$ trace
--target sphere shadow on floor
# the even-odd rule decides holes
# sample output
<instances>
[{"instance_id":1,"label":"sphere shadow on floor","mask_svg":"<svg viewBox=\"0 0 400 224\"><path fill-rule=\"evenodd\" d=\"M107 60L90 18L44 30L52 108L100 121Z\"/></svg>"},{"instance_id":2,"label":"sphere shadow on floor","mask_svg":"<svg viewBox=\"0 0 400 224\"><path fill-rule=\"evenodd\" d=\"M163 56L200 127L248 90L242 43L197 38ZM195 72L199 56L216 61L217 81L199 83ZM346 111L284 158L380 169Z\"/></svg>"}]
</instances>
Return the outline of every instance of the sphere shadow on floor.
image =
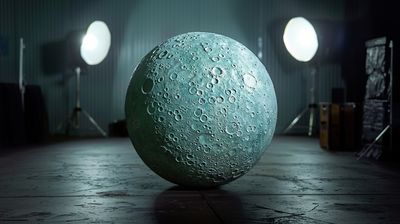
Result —
<instances>
[{"instance_id":1,"label":"sphere shadow on floor","mask_svg":"<svg viewBox=\"0 0 400 224\"><path fill-rule=\"evenodd\" d=\"M219 188L205 189L197 189L175 186L160 193L155 199L153 207L154 212L157 222L161 224L166 223L242 223L246 218L244 215L242 201L239 195Z\"/></svg>"}]
</instances>

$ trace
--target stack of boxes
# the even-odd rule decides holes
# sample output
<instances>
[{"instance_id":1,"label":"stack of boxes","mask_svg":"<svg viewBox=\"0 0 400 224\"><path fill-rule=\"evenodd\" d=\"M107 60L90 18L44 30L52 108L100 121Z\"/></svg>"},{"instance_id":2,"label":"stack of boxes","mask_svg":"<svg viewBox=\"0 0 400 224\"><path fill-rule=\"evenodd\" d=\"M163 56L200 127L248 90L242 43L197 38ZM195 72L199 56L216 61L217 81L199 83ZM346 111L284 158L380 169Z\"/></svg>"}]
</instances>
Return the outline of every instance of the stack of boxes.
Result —
<instances>
[{"instance_id":1,"label":"stack of boxes","mask_svg":"<svg viewBox=\"0 0 400 224\"><path fill-rule=\"evenodd\" d=\"M356 108L354 103L320 103L320 146L327 149L332 150L354 150L356 145L355 122L355 108Z\"/></svg>"}]
</instances>

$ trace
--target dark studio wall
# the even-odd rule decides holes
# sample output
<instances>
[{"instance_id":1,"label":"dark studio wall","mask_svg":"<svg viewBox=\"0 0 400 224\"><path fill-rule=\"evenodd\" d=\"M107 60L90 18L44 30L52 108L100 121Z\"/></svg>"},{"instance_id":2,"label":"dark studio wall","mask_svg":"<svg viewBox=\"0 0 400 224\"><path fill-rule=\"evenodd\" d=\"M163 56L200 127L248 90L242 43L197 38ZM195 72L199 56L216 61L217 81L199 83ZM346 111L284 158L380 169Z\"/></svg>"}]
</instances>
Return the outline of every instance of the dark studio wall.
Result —
<instances>
[{"instance_id":1,"label":"dark studio wall","mask_svg":"<svg viewBox=\"0 0 400 224\"><path fill-rule=\"evenodd\" d=\"M397 8L395 1L385 0L380 1L372 0L353 0L345 2L345 20L346 40L344 48L348 49L342 56L342 74L348 93L349 100L356 102L361 102L364 100L365 90L365 84L367 77L365 74L365 63L366 51L365 42L368 40L385 36L397 43L400 35L396 28L400 25L400 21L395 18Z\"/></svg>"},{"instance_id":2,"label":"dark studio wall","mask_svg":"<svg viewBox=\"0 0 400 224\"><path fill-rule=\"evenodd\" d=\"M367 77L365 70L366 49L365 45L365 41L375 38L386 37L394 42L393 61L393 82L392 86L393 100L393 108L392 112L393 118L393 122L392 131L394 136L399 136L400 132L400 88L398 87L400 82L399 73L399 52L400 34L397 29L400 25L400 21L396 16L398 9L396 1L386 0L377 1L375 0L353 0L351 1L346 1L345 12L346 42L344 48L349 49L347 54L343 54L342 61L342 74L348 94L348 99L361 105L364 101ZM393 156L393 158L399 158L400 151L394 148L390 153L395 153L399 155ZM398 145L398 139L393 137L393 145ZM362 119L361 115L358 117L359 127L362 123ZM384 137L389 137L389 134Z\"/></svg>"},{"instance_id":3,"label":"dark studio wall","mask_svg":"<svg viewBox=\"0 0 400 224\"><path fill-rule=\"evenodd\" d=\"M311 20L343 22L345 18L345 1L302 1L276 0L272 1L242 0L223 0L219 1L205 0L136 1L122 0L115 1L97 0L82 1L74 0L44 0L40 1L22 0L1 0L0 5L0 38L7 40L8 54L0 56L0 82L18 82L18 38L23 37L26 43L25 60L26 83L40 85L43 90L49 114L50 131L54 133L58 124L67 116L74 104L74 91L75 83L70 72L48 74L43 70L41 52L43 45L64 39L72 30L84 29L94 20L103 20L108 24L112 34L112 45L108 56L100 65L89 67L82 79L82 105L99 123L105 130L111 121L124 118L124 108L125 92L133 70L142 57L157 44L174 35L191 31L203 31L219 33L234 38L245 45L257 55L258 50L258 37L262 38L262 61L266 67L274 83L278 101L278 117L277 132L282 131L290 122L307 104L307 75L310 71L310 66L295 62L282 46L282 33L276 29L276 25L294 16L303 16ZM318 83L321 101L330 101L331 87L343 87L341 63L337 61L322 61L319 68Z\"/></svg>"}]
</instances>

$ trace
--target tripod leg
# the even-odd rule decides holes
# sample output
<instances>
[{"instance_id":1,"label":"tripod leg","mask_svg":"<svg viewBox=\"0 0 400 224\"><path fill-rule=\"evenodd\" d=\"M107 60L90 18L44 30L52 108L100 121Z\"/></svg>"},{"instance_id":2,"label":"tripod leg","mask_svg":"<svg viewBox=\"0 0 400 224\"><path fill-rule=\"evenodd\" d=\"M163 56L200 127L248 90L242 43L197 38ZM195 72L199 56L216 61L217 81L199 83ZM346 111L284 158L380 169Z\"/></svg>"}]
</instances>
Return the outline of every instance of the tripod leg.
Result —
<instances>
[{"instance_id":1,"label":"tripod leg","mask_svg":"<svg viewBox=\"0 0 400 224\"><path fill-rule=\"evenodd\" d=\"M56 131L59 131L68 124L69 119L70 121L70 116L72 115L70 115L66 117L63 121L59 123L56 129Z\"/></svg>"},{"instance_id":2,"label":"tripod leg","mask_svg":"<svg viewBox=\"0 0 400 224\"><path fill-rule=\"evenodd\" d=\"M82 109L83 114L88 118L90 122L94 125L99 132L105 137L108 135L106 133L97 123L89 114L89 113Z\"/></svg>"},{"instance_id":3,"label":"tripod leg","mask_svg":"<svg viewBox=\"0 0 400 224\"><path fill-rule=\"evenodd\" d=\"M290 124L284 131L284 133L286 133L290 131L293 127L304 115L308 110L310 108L305 108L301 113L296 116Z\"/></svg>"},{"instance_id":4,"label":"tripod leg","mask_svg":"<svg viewBox=\"0 0 400 224\"><path fill-rule=\"evenodd\" d=\"M73 110L72 114L70 116L67 121L66 128L66 132L65 130L66 135L69 135L70 129L71 131L71 126L74 126L76 121L77 115L77 111L75 110Z\"/></svg>"}]
</instances>

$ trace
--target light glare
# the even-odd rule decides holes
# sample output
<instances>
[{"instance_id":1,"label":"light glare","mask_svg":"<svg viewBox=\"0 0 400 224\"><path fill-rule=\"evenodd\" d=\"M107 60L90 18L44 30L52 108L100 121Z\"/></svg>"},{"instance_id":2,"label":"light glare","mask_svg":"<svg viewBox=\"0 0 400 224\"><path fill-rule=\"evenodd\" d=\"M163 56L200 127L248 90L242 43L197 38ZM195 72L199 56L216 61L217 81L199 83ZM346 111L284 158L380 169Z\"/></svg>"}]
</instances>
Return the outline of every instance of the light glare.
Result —
<instances>
[{"instance_id":1,"label":"light glare","mask_svg":"<svg viewBox=\"0 0 400 224\"><path fill-rule=\"evenodd\" d=\"M284 43L286 47L289 52L296 60L304 62L310 61L316 53L318 49L318 42L317 35L313 26L309 21L302 17L295 17L290 20L286 26L284 31L283 38Z\"/></svg>"},{"instance_id":2,"label":"light glare","mask_svg":"<svg viewBox=\"0 0 400 224\"><path fill-rule=\"evenodd\" d=\"M88 35L85 35L82 41L82 48L84 48L86 50L95 50L98 45L98 41L96 37L95 36L91 34L86 34Z\"/></svg>"},{"instance_id":3,"label":"light glare","mask_svg":"<svg viewBox=\"0 0 400 224\"><path fill-rule=\"evenodd\" d=\"M82 41L82 44L80 50L81 56L86 63L90 65L95 65L100 63L107 56L111 43L111 34L107 26L104 22L100 21L94 21L89 27Z\"/></svg>"}]
</instances>

